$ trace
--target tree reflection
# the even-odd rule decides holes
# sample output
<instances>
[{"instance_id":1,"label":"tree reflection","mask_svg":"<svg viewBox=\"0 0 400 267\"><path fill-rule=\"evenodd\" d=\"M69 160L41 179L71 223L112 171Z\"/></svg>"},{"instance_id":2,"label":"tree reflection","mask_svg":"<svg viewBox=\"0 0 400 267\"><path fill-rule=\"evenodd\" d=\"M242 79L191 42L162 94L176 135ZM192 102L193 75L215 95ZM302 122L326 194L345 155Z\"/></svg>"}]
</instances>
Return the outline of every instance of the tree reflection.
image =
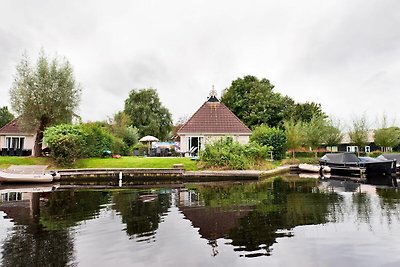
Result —
<instances>
[{"instance_id":1,"label":"tree reflection","mask_svg":"<svg viewBox=\"0 0 400 267\"><path fill-rule=\"evenodd\" d=\"M110 196L110 192L104 191L91 191L87 190L79 191L69 190L67 191L58 191L51 194L46 202L41 215L41 223L49 229L59 229L71 227L82 221L93 218L98 214L101 208L101 205L108 203Z\"/></svg>"},{"instance_id":2,"label":"tree reflection","mask_svg":"<svg viewBox=\"0 0 400 267\"><path fill-rule=\"evenodd\" d=\"M391 224L393 220L393 218L396 218L398 222L399 220L400 222L400 215L399 211L400 203L400 193L399 189L387 188L377 188L376 191L378 195L380 198L380 204L382 211L386 213L385 214L388 220L388 223Z\"/></svg>"},{"instance_id":3,"label":"tree reflection","mask_svg":"<svg viewBox=\"0 0 400 267\"><path fill-rule=\"evenodd\" d=\"M8 236L4 243L3 250L3 266L7 267L44 266L74 266L73 243L71 236L68 230L64 230L48 231L40 227L30 225L26 226L22 225L17 225L12 234Z\"/></svg>"},{"instance_id":4,"label":"tree reflection","mask_svg":"<svg viewBox=\"0 0 400 267\"><path fill-rule=\"evenodd\" d=\"M138 241L150 241L154 236L155 232L158 228L163 216L168 210L171 205L169 194L151 194L153 193L145 194L144 192L120 191L113 194L114 209L119 212L122 217L122 222L126 224L126 231L129 236L138 238Z\"/></svg>"},{"instance_id":5,"label":"tree reflection","mask_svg":"<svg viewBox=\"0 0 400 267\"><path fill-rule=\"evenodd\" d=\"M225 238L230 239L235 251L243 252L242 256L251 257L263 255L270 255L274 243L276 243L277 238L293 236L292 229L297 226L304 225L323 224L337 219L332 214L343 201L343 197L334 192L317 189L315 180L307 180L292 182L288 182L281 179L276 179L272 182L252 184L216 186L215 187L205 186L199 186L197 189L206 207L215 207L212 209L216 211L216 207L221 206L226 210L236 210L245 206L252 207L247 214L237 218L238 222L225 232ZM182 208L189 218L199 220L206 220L193 216L191 216L189 212ZM192 224L198 227L206 224L200 221L196 221ZM199 232L208 232L200 228Z\"/></svg>"},{"instance_id":6,"label":"tree reflection","mask_svg":"<svg viewBox=\"0 0 400 267\"><path fill-rule=\"evenodd\" d=\"M15 224L14 228L7 237L4 244L2 253L3 266L75 266L73 237L70 228L80 222L94 217L99 212L101 205L107 203L109 198L109 193L97 191L72 191L57 191L50 194L46 193L32 193L28 202L24 201L16 202L11 205L12 209L7 208L7 203L3 204L2 208L13 220Z\"/></svg>"}]
</instances>

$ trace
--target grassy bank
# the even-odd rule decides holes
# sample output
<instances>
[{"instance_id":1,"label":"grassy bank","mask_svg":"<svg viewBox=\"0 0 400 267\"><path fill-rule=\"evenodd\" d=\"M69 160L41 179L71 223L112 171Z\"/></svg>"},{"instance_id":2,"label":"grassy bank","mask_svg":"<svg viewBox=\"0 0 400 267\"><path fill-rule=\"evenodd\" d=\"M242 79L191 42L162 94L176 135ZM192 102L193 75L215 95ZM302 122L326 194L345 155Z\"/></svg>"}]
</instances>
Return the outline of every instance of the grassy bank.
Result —
<instances>
[{"instance_id":1,"label":"grassy bank","mask_svg":"<svg viewBox=\"0 0 400 267\"><path fill-rule=\"evenodd\" d=\"M197 170L197 162L189 159L191 158L156 158L134 157L123 157L119 159L107 158L93 158L81 159L75 164L74 168L171 168L173 164L183 164L186 171L187 170Z\"/></svg>"},{"instance_id":2,"label":"grassy bank","mask_svg":"<svg viewBox=\"0 0 400 267\"><path fill-rule=\"evenodd\" d=\"M185 169L190 171L197 170L197 161L192 161L188 158L155 158L133 157L123 157L119 159L109 158L94 158L80 159L72 166L69 168L171 168L173 164L183 164ZM0 169L5 169L12 165L47 165L53 169L58 169L63 168L55 165L53 161L49 158L45 157L38 158L32 157L0 157Z\"/></svg>"}]
</instances>

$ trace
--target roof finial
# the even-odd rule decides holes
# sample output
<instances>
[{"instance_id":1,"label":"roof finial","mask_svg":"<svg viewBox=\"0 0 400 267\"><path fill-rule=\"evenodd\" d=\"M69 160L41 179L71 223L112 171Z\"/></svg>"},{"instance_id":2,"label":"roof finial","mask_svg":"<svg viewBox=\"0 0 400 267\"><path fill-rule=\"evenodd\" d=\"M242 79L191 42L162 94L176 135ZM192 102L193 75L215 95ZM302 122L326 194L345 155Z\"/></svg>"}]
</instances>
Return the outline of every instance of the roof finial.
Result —
<instances>
[{"instance_id":1,"label":"roof finial","mask_svg":"<svg viewBox=\"0 0 400 267\"><path fill-rule=\"evenodd\" d=\"M210 97L217 97L217 92L214 87L214 83L212 86L212 90L210 92Z\"/></svg>"}]
</instances>

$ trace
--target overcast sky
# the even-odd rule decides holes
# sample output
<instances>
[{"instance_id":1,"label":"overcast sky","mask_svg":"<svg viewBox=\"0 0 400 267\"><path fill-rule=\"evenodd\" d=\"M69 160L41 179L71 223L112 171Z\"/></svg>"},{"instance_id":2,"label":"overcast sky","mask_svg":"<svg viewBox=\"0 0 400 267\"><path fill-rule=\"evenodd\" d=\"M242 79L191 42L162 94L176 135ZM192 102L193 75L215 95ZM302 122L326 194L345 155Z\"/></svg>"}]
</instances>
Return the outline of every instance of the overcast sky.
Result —
<instances>
[{"instance_id":1,"label":"overcast sky","mask_svg":"<svg viewBox=\"0 0 400 267\"><path fill-rule=\"evenodd\" d=\"M79 111L84 121L103 120L121 109L131 89L152 87L157 89L162 103L172 112L174 120L185 115L191 115L206 99L213 84L219 93L229 86L232 80L249 74L268 79L274 84L276 91L289 96L298 102L313 101L321 103L324 111L345 122L365 112L371 121L385 113L392 119L398 117L400 94L400 1L395 0L269 1L195 0L87 1L61 1L49 0L34 1L0 0L0 106L9 105L9 91L17 65L24 51L35 61L41 47L51 56L58 54L67 58L73 66L76 79L83 87L82 100Z\"/></svg>"}]
</instances>

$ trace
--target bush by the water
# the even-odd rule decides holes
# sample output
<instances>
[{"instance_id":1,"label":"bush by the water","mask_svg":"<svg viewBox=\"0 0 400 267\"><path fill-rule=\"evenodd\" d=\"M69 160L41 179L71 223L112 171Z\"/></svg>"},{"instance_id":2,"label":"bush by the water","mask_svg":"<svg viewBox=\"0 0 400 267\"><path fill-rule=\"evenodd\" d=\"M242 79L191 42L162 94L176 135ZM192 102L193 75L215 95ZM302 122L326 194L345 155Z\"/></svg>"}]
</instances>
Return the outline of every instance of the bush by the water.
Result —
<instances>
[{"instance_id":1,"label":"bush by the water","mask_svg":"<svg viewBox=\"0 0 400 267\"><path fill-rule=\"evenodd\" d=\"M113 147L114 137L108 132L107 128L99 123L87 123L79 125L84 133L85 139L85 145L82 149L82 155L85 157L99 157L103 155L103 151L107 150L111 151Z\"/></svg>"},{"instance_id":2,"label":"bush by the water","mask_svg":"<svg viewBox=\"0 0 400 267\"><path fill-rule=\"evenodd\" d=\"M258 162L263 161L268 157L268 153L271 149L271 147L261 145L257 143L250 143L242 146L239 142L234 142L232 138L227 137L219 140L211 144L206 144L204 151L202 151L200 157L202 162L204 163L205 167L220 167L232 169L248 169L253 167Z\"/></svg>"},{"instance_id":3,"label":"bush by the water","mask_svg":"<svg viewBox=\"0 0 400 267\"><path fill-rule=\"evenodd\" d=\"M271 128L264 124L255 128L250 138L251 142L256 142L263 146L268 146L272 147L272 151L274 159L279 160L285 157L285 153L287 149L287 143L286 136L284 131L280 129L275 127Z\"/></svg>"},{"instance_id":4,"label":"bush by the water","mask_svg":"<svg viewBox=\"0 0 400 267\"><path fill-rule=\"evenodd\" d=\"M47 144L50 149L51 156L56 162L58 164L62 166L68 166L73 164L78 158L82 156L82 148L85 144L85 138L84 134L82 130L79 126L66 124L63 124L55 126L49 128L44 132L44 136Z\"/></svg>"}]
</instances>

